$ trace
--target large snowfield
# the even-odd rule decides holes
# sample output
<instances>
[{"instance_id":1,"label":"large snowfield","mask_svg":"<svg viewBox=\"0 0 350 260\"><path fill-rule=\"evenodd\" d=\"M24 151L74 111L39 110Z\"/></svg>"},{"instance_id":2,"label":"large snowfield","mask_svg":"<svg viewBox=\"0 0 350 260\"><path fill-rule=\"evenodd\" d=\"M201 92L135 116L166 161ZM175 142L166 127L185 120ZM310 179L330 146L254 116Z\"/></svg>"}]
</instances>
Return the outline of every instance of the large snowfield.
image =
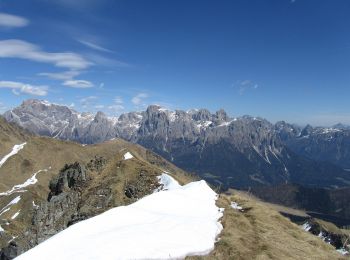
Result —
<instances>
[{"instance_id":1,"label":"large snowfield","mask_svg":"<svg viewBox=\"0 0 350 260\"><path fill-rule=\"evenodd\" d=\"M178 259L190 255L201 255L209 253L214 247L215 242L223 227L219 221L223 213L216 205L217 194L203 181L194 182L181 186L169 175L163 174L159 179L164 185L163 190L152 194L128 206L116 207L100 215L78 223L61 232L20 256L16 259L22 260L27 259L85 259Z\"/></svg>"}]
</instances>

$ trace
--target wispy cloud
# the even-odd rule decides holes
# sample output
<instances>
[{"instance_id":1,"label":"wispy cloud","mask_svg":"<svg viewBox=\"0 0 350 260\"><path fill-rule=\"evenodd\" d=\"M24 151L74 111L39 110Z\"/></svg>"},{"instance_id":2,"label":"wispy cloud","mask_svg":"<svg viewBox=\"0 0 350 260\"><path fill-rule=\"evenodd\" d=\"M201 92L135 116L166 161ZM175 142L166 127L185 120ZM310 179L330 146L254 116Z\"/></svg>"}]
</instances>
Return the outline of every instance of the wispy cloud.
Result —
<instances>
[{"instance_id":1,"label":"wispy cloud","mask_svg":"<svg viewBox=\"0 0 350 260\"><path fill-rule=\"evenodd\" d=\"M95 85L91 82L86 80L66 80L68 81L64 81L63 84L65 86L75 88L91 88Z\"/></svg>"},{"instance_id":2,"label":"wispy cloud","mask_svg":"<svg viewBox=\"0 0 350 260\"><path fill-rule=\"evenodd\" d=\"M117 60L94 53L93 53L86 54L87 57L96 64L103 65L101 66L114 67L112 66L121 67L125 67L123 68L131 67L131 65L125 62Z\"/></svg>"},{"instance_id":3,"label":"wispy cloud","mask_svg":"<svg viewBox=\"0 0 350 260\"><path fill-rule=\"evenodd\" d=\"M139 93L131 99L132 103L137 106L141 105L144 100L145 99L149 97L150 96L146 93Z\"/></svg>"},{"instance_id":4,"label":"wispy cloud","mask_svg":"<svg viewBox=\"0 0 350 260\"><path fill-rule=\"evenodd\" d=\"M95 105L95 107L94 105L95 109L102 109L106 106L99 104L101 105Z\"/></svg>"},{"instance_id":5,"label":"wispy cloud","mask_svg":"<svg viewBox=\"0 0 350 260\"><path fill-rule=\"evenodd\" d=\"M251 80L239 80L233 85L238 88L238 91L240 95L243 95L247 90L252 89L256 89L258 88L258 84Z\"/></svg>"},{"instance_id":6,"label":"wispy cloud","mask_svg":"<svg viewBox=\"0 0 350 260\"><path fill-rule=\"evenodd\" d=\"M11 28L25 27L26 26L29 24L29 20L23 17L5 13L0 13L0 27Z\"/></svg>"},{"instance_id":7,"label":"wispy cloud","mask_svg":"<svg viewBox=\"0 0 350 260\"><path fill-rule=\"evenodd\" d=\"M15 95L26 94L37 96L46 96L48 92L48 87L46 86L37 86L23 83L19 82L9 81L0 81L0 88L5 88L12 89L12 91Z\"/></svg>"},{"instance_id":8,"label":"wispy cloud","mask_svg":"<svg viewBox=\"0 0 350 260\"><path fill-rule=\"evenodd\" d=\"M117 104L123 104L124 102L122 98L123 97L117 96L114 98L114 103Z\"/></svg>"},{"instance_id":9,"label":"wispy cloud","mask_svg":"<svg viewBox=\"0 0 350 260\"><path fill-rule=\"evenodd\" d=\"M90 96L82 98L79 101L81 105L84 109L86 109L92 106L95 106L96 104L96 102L98 98L97 96Z\"/></svg>"},{"instance_id":10,"label":"wispy cloud","mask_svg":"<svg viewBox=\"0 0 350 260\"><path fill-rule=\"evenodd\" d=\"M67 71L54 73L47 73L45 72L37 74L40 76L44 76L52 79L59 80L64 80L62 81L70 80L77 76L81 74L81 72L80 71L72 70L71 71Z\"/></svg>"},{"instance_id":11,"label":"wispy cloud","mask_svg":"<svg viewBox=\"0 0 350 260\"><path fill-rule=\"evenodd\" d=\"M118 114L124 111L125 108L123 104L124 104L124 102L122 98L123 97L117 96L116 96L113 101L113 104L109 106L108 105L108 109L112 111L112 113L117 114Z\"/></svg>"},{"instance_id":12,"label":"wispy cloud","mask_svg":"<svg viewBox=\"0 0 350 260\"><path fill-rule=\"evenodd\" d=\"M80 55L76 53L70 52L59 52L55 53L42 51L39 47L35 45L25 41L14 39L9 40L4 40L0 41L0 58L16 58L52 64L58 67L67 68L71 70L78 70L85 69L94 64Z\"/></svg>"},{"instance_id":13,"label":"wispy cloud","mask_svg":"<svg viewBox=\"0 0 350 260\"><path fill-rule=\"evenodd\" d=\"M95 43L89 41L83 40L78 40L80 39L76 40L85 46L95 50L105 52L112 53L113 51L103 47Z\"/></svg>"}]
</instances>

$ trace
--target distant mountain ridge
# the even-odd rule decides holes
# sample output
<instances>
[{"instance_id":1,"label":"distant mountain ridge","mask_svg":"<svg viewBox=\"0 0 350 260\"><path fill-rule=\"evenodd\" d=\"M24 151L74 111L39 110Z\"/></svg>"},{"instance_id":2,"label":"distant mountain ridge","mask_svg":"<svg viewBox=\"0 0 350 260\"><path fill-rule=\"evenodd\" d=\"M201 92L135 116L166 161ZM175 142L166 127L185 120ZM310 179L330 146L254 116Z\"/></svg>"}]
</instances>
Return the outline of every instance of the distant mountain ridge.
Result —
<instances>
[{"instance_id":1,"label":"distant mountain ridge","mask_svg":"<svg viewBox=\"0 0 350 260\"><path fill-rule=\"evenodd\" d=\"M337 124L331 127L313 127L309 124L303 128L283 122L277 122L276 126L282 141L293 151L298 154L318 161L327 161L346 169L350 169L350 127L342 124Z\"/></svg>"},{"instance_id":2,"label":"distant mountain ridge","mask_svg":"<svg viewBox=\"0 0 350 260\"><path fill-rule=\"evenodd\" d=\"M220 110L213 114L205 109L184 111L180 110L171 111L155 105L149 106L145 111L122 114L119 118L111 118L100 112L95 115L85 113L81 114L65 106L51 104L45 101L33 100L27 100L20 106L3 114L7 121L16 123L31 132L56 138L76 141L82 143L97 143L117 137L139 144L154 151L183 169L196 173L224 188L233 187L246 188L251 186L270 185L285 183L296 183L304 185L319 187L340 187L350 185L350 175L342 169L326 161L315 162L311 156L307 156L297 149L298 141L310 132L310 127L301 128L282 122L273 124L264 119L248 116L233 118L228 116L224 110ZM348 129L338 130L346 133ZM330 130L327 134L333 134Z\"/></svg>"}]
</instances>

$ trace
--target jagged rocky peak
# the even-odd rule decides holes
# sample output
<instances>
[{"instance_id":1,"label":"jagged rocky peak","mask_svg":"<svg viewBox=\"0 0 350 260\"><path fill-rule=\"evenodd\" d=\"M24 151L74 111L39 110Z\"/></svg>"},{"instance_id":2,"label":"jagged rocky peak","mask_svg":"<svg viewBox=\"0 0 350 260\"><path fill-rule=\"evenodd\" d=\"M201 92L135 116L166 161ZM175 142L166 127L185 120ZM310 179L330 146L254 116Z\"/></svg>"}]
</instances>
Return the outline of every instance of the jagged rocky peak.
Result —
<instances>
[{"instance_id":1,"label":"jagged rocky peak","mask_svg":"<svg viewBox=\"0 0 350 260\"><path fill-rule=\"evenodd\" d=\"M54 196L56 196L68 189L73 189L81 185L88 179L88 177L84 166L77 162L69 165L67 163L61 170L58 176L55 177L50 183L50 193L48 198L48 202Z\"/></svg>"},{"instance_id":2,"label":"jagged rocky peak","mask_svg":"<svg viewBox=\"0 0 350 260\"><path fill-rule=\"evenodd\" d=\"M279 134L280 138L284 141L286 141L292 138L299 136L302 129L298 126L293 124L286 123L285 121L279 121L275 123L275 128L274 126L275 131Z\"/></svg>"},{"instance_id":3,"label":"jagged rocky peak","mask_svg":"<svg viewBox=\"0 0 350 260\"><path fill-rule=\"evenodd\" d=\"M216 114L216 118L220 121L225 121L225 122L229 120L229 118L225 110L221 109L217 111Z\"/></svg>"},{"instance_id":4,"label":"jagged rocky peak","mask_svg":"<svg viewBox=\"0 0 350 260\"><path fill-rule=\"evenodd\" d=\"M209 111L206 109L200 109L196 111L193 112L195 113L192 113L192 118L196 121L210 121L212 119L212 115L211 115L210 111Z\"/></svg>"},{"instance_id":5,"label":"jagged rocky peak","mask_svg":"<svg viewBox=\"0 0 350 260\"><path fill-rule=\"evenodd\" d=\"M108 120L107 116L103 113L104 112L98 111L95 116L94 118L94 122L98 123L99 122L106 121Z\"/></svg>"},{"instance_id":6,"label":"jagged rocky peak","mask_svg":"<svg viewBox=\"0 0 350 260\"><path fill-rule=\"evenodd\" d=\"M310 135L313 131L315 129L310 125L309 124L303 128L301 132L300 136L303 137Z\"/></svg>"},{"instance_id":7,"label":"jagged rocky peak","mask_svg":"<svg viewBox=\"0 0 350 260\"><path fill-rule=\"evenodd\" d=\"M130 113L125 113L120 115L118 119L118 122L140 122L142 120L142 116L143 117L141 112L128 112Z\"/></svg>"},{"instance_id":8,"label":"jagged rocky peak","mask_svg":"<svg viewBox=\"0 0 350 260\"><path fill-rule=\"evenodd\" d=\"M342 130L350 130L350 126L349 125L341 124L343 123L338 123L333 126L332 127L332 128Z\"/></svg>"}]
</instances>

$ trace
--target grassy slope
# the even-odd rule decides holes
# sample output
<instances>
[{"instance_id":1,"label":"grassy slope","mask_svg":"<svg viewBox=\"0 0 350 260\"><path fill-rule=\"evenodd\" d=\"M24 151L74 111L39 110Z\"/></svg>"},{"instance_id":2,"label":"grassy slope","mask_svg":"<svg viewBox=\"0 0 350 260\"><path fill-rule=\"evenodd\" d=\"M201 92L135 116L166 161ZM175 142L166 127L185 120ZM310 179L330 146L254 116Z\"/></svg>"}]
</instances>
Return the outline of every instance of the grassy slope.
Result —
<instances>
[{"instance_id":1,"label":"grassy slope","mask_svg":"<svg viewBox=\"0 0 350 260\"><path fill-rule=\"evenodd\" d=\"M306 232L271 208L243 194L221 195L217 205L226 209L222 221L224 228L219 240L216 244L215 249L207 256L199 256L189 257L186 259L277 259L322 259L326 260L331 259L345 259L331 246L322 241L321 239ZM230 207L231 200L237 202L246 210L241 212Z\"/></svg>"}]
</instances>

